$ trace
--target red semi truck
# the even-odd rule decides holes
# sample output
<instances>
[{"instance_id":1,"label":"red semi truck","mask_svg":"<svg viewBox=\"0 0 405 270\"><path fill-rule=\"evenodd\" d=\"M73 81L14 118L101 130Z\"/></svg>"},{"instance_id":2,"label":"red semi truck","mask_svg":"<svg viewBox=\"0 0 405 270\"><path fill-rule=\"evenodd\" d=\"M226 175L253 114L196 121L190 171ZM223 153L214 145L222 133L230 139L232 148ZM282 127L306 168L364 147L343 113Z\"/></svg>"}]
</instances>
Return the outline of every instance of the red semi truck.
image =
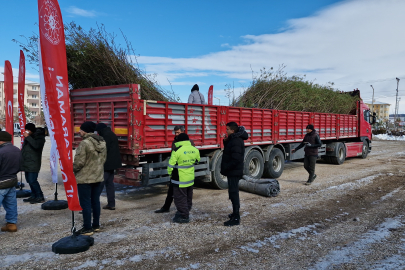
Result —
<instances>
[{"instance_id":1,"label":"red semi truck","mask_svg":"<svg viewBox=\"0 0 405 270\"><path fill-rule=\"evenodd\" d=\"M140 99L140 86L136 84L70 90L72 119L74 131L74 148L78 145L81 139L78 133L81 124L85 121L104 122L118 135L121 152L122 163L126 165L116 173L115 182L130 185L141 185L145 186L168 182L167 161L171 152L171 144L174 138L173 128L177 125L182 125L199 150L202 158L200 164L196 166L196 177L205 182L211 182L216 188L227 189L227 179L220 174L220 164L222 159L223 139L226 135L226 123L233 121L245 127L249 137L245 144L245 174L258 178L262 177L277 178L281 176L286 160L302 159L304 155L303 148L295 153L290 152L302 141L305 134L305 127L310 123L314 125L322 141L322 145L319 149L319 157L332 164L341 164L349 157L366 157L371 150L373 118L368 107L360 100L351 114L338 114L237 107L166 102ZM360 95L359 91L351 92Z\"/></svg>"}]
</instances>

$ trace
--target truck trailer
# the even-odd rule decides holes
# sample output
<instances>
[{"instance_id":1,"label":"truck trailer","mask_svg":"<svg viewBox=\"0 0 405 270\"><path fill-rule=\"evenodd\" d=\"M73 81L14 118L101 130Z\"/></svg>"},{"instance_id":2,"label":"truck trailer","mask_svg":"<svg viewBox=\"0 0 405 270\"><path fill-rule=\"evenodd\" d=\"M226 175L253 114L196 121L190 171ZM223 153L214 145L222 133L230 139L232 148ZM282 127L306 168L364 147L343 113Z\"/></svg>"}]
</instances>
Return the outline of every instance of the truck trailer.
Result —
<instances>
[{"instance_id":1,"label":"truck trailer","mask_svg":"<svg viewBox=\"0 0 405 270\"><path fill-rule=\"evenodd\" d=\"M196 179L211 183L215 188L227 189L227 178L219 173L222 158L223 140L226 135L226 123L233 121L244 127L250 138L245 143L244 174L257 178L280 178L284 169L285 162L304 158L303 148L292 154L292 150L302 142L308 124L313 124L323 142L318 155L328 163L340 165L349 157L357 157L366 158L372 147L372 128L373 118L368 107L361 99L356 102L356 108L349 114L339 114L251 108L214 105L205 105L145 100L140 99L140 85L136 84L122 85L70 90L71 102L72 126L74 130L73 147L77 147L81 139L78 132L82 123L86 121L101 122L106 123L118 137L123 167L117 171L114 180L118 183L135 186L146 186L169 182L170 178L167 172L167 165L171 152L171 144L174 138L173 128L178 125L185 126L185 131L194 142L202 157L200 163L195 166ZM354 94L361 95L359 91L341 94Z\"/></svg>"}]
</instances>

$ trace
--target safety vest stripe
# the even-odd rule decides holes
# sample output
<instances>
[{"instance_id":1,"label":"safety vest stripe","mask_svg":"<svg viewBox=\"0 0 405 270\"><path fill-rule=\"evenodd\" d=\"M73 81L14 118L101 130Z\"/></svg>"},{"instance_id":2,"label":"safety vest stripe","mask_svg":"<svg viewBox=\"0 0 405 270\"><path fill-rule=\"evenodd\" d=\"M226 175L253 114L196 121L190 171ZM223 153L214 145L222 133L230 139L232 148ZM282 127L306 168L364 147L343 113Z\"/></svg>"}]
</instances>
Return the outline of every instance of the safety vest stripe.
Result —
<instances>
[{"instance_id":1,"label":"safety vest stripe","mask_svg":"<svg viewBox=\"0 0 405 270\"><path fill-rule=\"evenodd\" d=\"M194 180L188 181L186 182L176 181L172 179L171 178L171 182L175 184L181 185L185 185L194 183Z\"/></svg>"},{"instance_id":2,"label":"safety vest stripe","mask_svg":"<svg viewBox=\"0 0 405 270\"><path fill-rule=\"evenodd\" d=\"M172 165L168 164L168 167L180 169L185 169L194 167L194 165L182 166L176 165Z\"/></svg>"}]
</instances>

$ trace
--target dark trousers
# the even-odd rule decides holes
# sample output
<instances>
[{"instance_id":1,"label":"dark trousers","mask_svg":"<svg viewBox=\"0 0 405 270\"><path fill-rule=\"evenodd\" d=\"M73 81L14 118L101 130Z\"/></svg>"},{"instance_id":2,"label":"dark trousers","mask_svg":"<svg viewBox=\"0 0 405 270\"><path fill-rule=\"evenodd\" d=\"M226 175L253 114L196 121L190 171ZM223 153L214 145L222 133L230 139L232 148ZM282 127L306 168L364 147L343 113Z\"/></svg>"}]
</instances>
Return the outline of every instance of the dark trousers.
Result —
<instances>
[{"instance_id":1,"label":"dark trousers","mask_svg":"<svg viewBox=\"0 0 405 270\"><path fill-rule=\"evenodd\" d=\"M315 166L317 158L317 156L304 156L304 167L309 174L308 182L309 181L311 181L314 176L315 172Z\"/></svg>"},{"instance_id":2,"label":"dark trousers","mask_svg":"<svg viewBox=\"0 0 405 270\"><path fill-rule=\"evenodd\" d=\"M102 182L97 183L83 184L78 184L78 192L80 205L82 209L83 217L83 227L87 230L93 227L100 226L100 210L101 212L100 205L100 197L102 190L101 186ZM93 223L91 223L92 211L93 213Z\"/></svg>"},{"instance_id":3,"label":"dark trousers","mask_svg":"<svg viewBox=\"0 0 405 270\"><path fill-rule=\"evenodd\" d=\"M169 210L171 205L173 201L173 185L170 181L169 186L166 199L164 204L162 208L162 209Z\"/></svg>"},{"instance_id":4,"label":"dark trousers","mask_svg":"<svg viewBox=\"0 0 405 270\"><path fill-rule=\"evenodd\" d=\"M114 180L114 170L110 170L112 171L104 171L104 182L102 182L101 190L103 190L105 185L107 197L107 205L110 207L115 207L115 188L113 180Z\"/></svg>"},{"instance_id":5,"label":"dark trousers","mask_svg":"<svg viewBox=\"0 0 405 270\"><path fill-rule=\"evenodd\" d=\"M229 199L231 200L233 209L233 214L238 215L239 215L240 204L239 193L239 185L238 187L239 181L242 177L243 176L229 176L227 177L228 183L228 189Z\"/></svg>"},{"instance_id":6,"label":"dark trousers","mask_svg":"<svg viewBox=\"0 0 405 270\"><path fill-rule=\"evenodd\" d=\"M188 187L184 188L180 188L179 185L173 184L173 196L175 205L180 215L184 218L189 218L189 211L190 211L192 207L193 187L193 186Z\"/></svg>"},{"instance_id":7,"label":"dark trousers","mask_svg":"<svg viewBox=\"0 0 405 270\"><path fill-rule=\"evenodd\" d=\"M26 180L30 187L32 194L31 196L34 197L38 198L42 198L44 197L40 185L38 181L38 172L25 172L25 176Z\"/></svg>"}]
</instances>

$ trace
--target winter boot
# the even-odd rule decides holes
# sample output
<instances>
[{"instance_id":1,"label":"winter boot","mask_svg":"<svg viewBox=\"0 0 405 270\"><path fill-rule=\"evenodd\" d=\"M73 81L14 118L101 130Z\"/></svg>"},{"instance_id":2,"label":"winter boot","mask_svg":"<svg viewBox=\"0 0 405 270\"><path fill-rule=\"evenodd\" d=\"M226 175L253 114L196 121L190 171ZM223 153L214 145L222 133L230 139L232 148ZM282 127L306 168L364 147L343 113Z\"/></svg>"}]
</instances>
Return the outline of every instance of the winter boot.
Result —
<instances>
[{"instance_id":1,"label":"winter boot","mask_svg":"<svg viewBox=\"0 0 405 270\"><path fill-rule=\"evenodd\" d=\"M76 231L76 235L83 235L90 236L94 234L94 233L93 229L85 229L84 227L80 229L81 230Z\"/></svg>"},{"instance_id":2,"label":"winter boot","mask_svg":"<svg viewBox=\"0 0 405 270\"><path fill-rule=\"evenodd\" d=\"M30 202L36 199L36 197L31 196L25 199L23 199L23 202Z\"/></svg>"},{"instance_id":3,"label":"winter boot","mask_svg":"<svg viewBox=\"0 0 405 270\"><path fill-rule=\"evenodd\" d=\"M170 212L170 209L166 209L162 207L162 208L159 209L154 211L156 213L161 213Z\"/></svg>"},{"instance_id":4,"label":"winter boot","mask_svg":"<svg viewBox=\"0 0 405 270\"><path fill-rule=\"evenodd\" d=\"M314 181L317 176L315 173L314 176L312 178L308 179L308 181L304 184L307 185L311 185L313 181Z\"/></svg>"},{"instance_id":5,"label":"winter boot","mask_svg":"<svg viewBox=\"0 0 405 270\"><path fill-rule=\"evenodd\" d=\"M179 216L175 216L173 219L173 222L176 223L189 223L189 218L186 218L180 215L177 215Z\"/></svg>"},{"instance_id":6,"label":"winter boot","mask_svg":"<svg viewBox=\"0 0 405 270\"><path fill-rule=\"evenodd\" d=\"M224 226L231 226L240 225L240 215L238 214L231 214L232 216L229 221L224 222Z\"/></svg>"},{"instance_id":7,"label":"winter boot","mask_svg":"<svg viewBox=\"0 0 405 270\"><path fill-rule=\"evenodd\" d=\"M44 203L45 201L44 197L40 197L36 198L29 202L32 204L40 203Z\"/></svg>"},{"instance_id":8,"label":"winter boot","mask_svg":"<svg viewBox=\"0 0 405 270\"><path fill-rule=\"evenodd\" d=\"M5 226L1 227L1 231L6 232L17 232L17 228L16 224L12 223L7 223Z\"/></svg>"}]
</instances>

